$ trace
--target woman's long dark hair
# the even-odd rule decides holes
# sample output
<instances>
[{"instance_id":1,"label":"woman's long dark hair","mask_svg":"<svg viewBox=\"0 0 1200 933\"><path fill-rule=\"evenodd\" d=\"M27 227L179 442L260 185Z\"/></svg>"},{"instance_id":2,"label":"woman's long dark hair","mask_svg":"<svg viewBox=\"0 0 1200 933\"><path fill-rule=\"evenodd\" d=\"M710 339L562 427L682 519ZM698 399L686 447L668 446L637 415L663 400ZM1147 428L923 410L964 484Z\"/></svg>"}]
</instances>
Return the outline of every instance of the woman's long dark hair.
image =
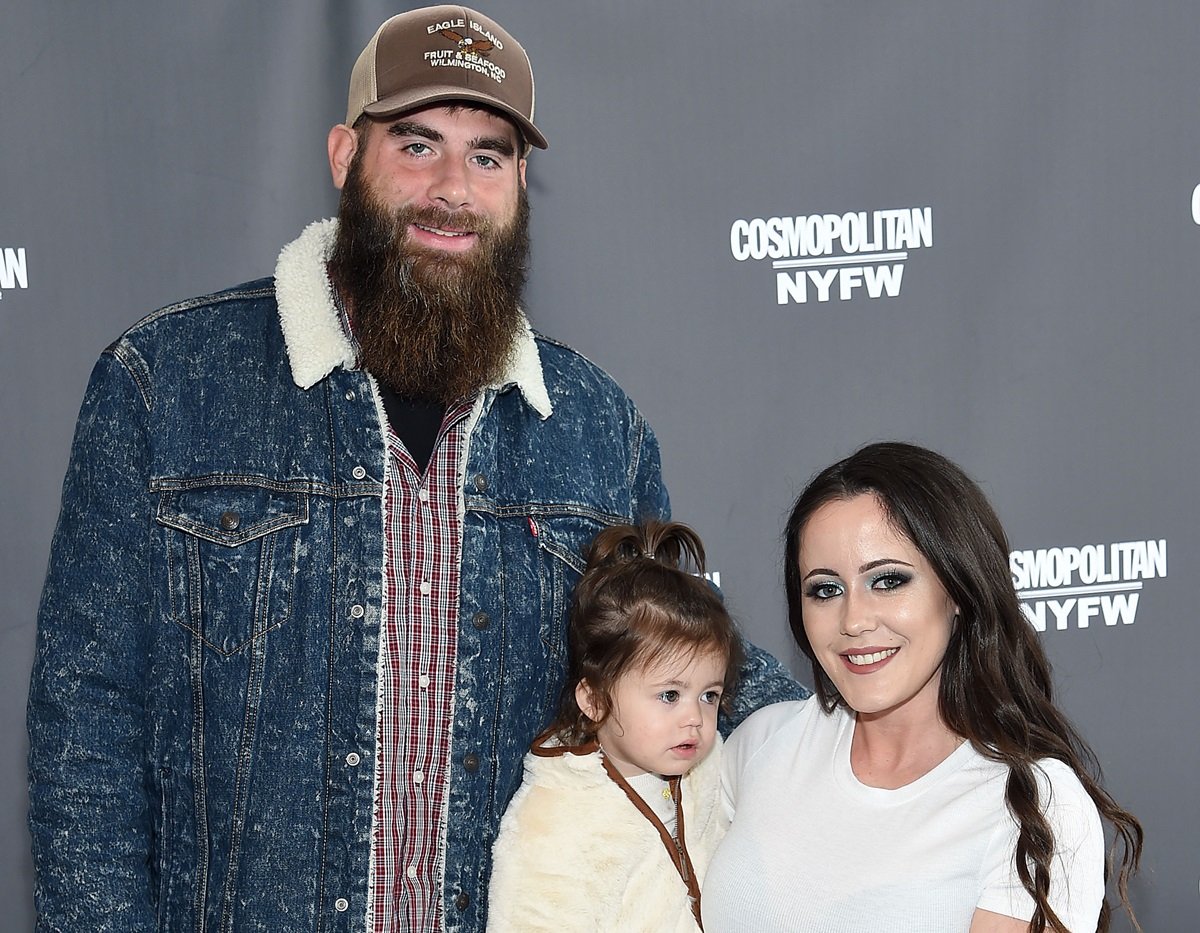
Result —
<instances>
[{"instance_id":1,"label":"woman's long dark hair","mask_svg":"<svg viewBox=\"0 0 1200 933\"><path fill-rule=\"evenodd\" d=\"M1128 897L1128 880L1140 862L1143 834L1140 824L1103 789L1095 755L1054 703L1050 664L1035 632L1021 611L1008 566L1009 543L997 516L977 485L956 465L938 453L904 443L872 443L816 475L796 501L786 527L785 575L790 625L796 642L812 663L816 693L826 712L845 703L817 660L803 626L799 541L808 520L825 503L873 494L896 529L906 535L929 562L960 614L943 661L939 693L939 712L946 725L986 757L1010 767L1005 801L1019 827L1015 859L1017 874L1037 906L1029 926L1033 933L1070 933L1048 903L1054 845L1053 832L1041 809L1034 767L1039 758L1059 759L1073 770L1101 814L1113 827L1122 852L1117 881L1118 898L1139 931ZM1104 902L1097 929L1101 933L1109 929L1112 908ZM1104 874L1107 882L1112 866L1112 852Z\"/></svg>"}]
</instances>

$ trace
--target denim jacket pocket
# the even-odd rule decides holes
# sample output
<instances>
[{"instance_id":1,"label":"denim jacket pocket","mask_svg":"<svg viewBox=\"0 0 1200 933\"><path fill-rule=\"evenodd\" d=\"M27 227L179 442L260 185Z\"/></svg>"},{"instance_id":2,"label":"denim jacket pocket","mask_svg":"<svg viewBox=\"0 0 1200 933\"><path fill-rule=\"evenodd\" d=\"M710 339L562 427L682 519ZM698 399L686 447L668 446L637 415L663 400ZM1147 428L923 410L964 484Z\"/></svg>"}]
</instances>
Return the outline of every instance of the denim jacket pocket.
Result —
<instances>
[{"instance_id":1,"label":"denim jacket pocket","mask_svg":"<svg viewBox=\"0 0 1200 933\"><path fill-rule=\"evenodd\" d=\"M300 544L299 528L309 521L308 494L252 484L185 485L161 492L156 519L166 530L166 558L171 618L217 654L228 658L285 623L292 615L292 597Z\"/></svg>"}]
</instances>

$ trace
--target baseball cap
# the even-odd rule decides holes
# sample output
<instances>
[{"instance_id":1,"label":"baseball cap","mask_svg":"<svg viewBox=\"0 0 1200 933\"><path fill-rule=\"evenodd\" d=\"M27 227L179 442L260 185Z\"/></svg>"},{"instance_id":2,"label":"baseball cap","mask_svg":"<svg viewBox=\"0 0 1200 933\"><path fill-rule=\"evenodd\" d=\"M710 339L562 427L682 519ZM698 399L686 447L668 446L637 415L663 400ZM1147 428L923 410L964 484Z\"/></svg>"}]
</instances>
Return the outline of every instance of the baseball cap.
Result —
<instances>
[{"instance_id":1,"label":"baseball cap","mask_svg":"<svg viewBox=\"0 0 1200 933\"><path fill-rule=\"evenodd\" d=\"M382 24L359 56L352 70L346 123L351 126L363 113L373 117L388 117L441 101L469 101L492 107L515 121L528 143L544 150L548 143L533 122L535 93L532 71L527 54L520 44L491 18L459 5L439 5L397 14Z\"/></svg>"}]
</instances>

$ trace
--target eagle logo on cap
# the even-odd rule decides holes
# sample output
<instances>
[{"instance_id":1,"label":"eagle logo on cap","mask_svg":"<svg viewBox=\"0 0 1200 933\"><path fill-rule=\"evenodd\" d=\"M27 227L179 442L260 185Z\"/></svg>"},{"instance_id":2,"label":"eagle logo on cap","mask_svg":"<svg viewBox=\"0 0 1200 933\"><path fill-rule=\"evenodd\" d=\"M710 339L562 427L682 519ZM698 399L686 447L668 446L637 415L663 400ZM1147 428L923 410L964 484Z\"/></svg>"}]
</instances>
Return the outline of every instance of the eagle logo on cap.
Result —
<instances>
[{"instance_id":1,"label":"eagle logo on cap","mask_svg":"<svg viewBox=\"0 0 1200 933\"><path fill-rule=\"evenodd\" d=\"M439 34L457 43L460 54L484 57L495 47L493 42L489 40L476 40L470 37L465 37L450 29L442 29Z\"/></svg>"}]
</instances>

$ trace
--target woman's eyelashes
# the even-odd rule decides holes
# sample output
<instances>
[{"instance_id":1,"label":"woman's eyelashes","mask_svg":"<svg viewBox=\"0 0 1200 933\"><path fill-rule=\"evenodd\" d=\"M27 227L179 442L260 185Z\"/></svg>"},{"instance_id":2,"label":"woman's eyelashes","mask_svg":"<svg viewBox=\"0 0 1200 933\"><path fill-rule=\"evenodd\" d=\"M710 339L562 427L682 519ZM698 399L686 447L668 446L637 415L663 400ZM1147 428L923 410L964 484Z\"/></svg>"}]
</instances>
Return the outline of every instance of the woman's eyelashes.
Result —
<instances>
[{"instance_id":1,"label":"woman's eyelashes","mask_svg":"<svg viewBox=\"0 0 1200 933\"><path fill-rule=\"evenodd\" d=\"M871 589L886 590L890 590L895 589L907 583L912 579L911 574L897 570L888 570L873 576L870 582Z\"/></svg>"},{"instance_id":2,"label":"woman's eyelashes","mask_svg":"<svg viewBox=\"0 0 1200 933\"><path fill-rule=\"evenodd\" d=\"M903 586L912 580L912 575L905 571L893 569L873 573L867 580L867 587L872 590L883 591L890 591ZM840 581L824 579L811 581L805 589L805 596L816 601L825 601L841 595L845 592L845 585Z\"/></svg>"},{"instance_id":3,"label":"woman's eyelashes","mask_svg":"<svg viewBox=\"0 0 1200 933\"><path fill-rule=\"evenodd\" d=\"M843 592L843 587L841 583L829 580L818 580L810 582L805 591L805 594L808 598L820 601L828 600L839 595Z\"/></svg>"}]
</instances>

